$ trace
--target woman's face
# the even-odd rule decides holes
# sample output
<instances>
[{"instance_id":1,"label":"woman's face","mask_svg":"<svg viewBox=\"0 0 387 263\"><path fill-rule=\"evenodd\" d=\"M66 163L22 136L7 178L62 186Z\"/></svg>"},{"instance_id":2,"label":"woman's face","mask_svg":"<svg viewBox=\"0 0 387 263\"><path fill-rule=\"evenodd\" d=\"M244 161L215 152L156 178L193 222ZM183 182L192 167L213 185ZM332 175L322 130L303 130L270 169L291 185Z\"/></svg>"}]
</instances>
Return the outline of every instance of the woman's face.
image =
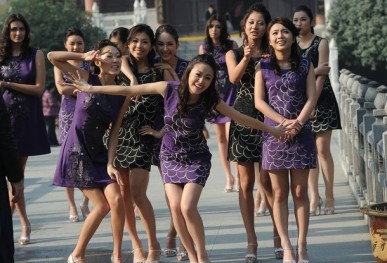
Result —
<instances>
[{"instance_id":1,"label":"woman's face","mask_svg":"<svg viewBox=\"0 0 387 263\"><path fill-rule=\"evenodd\" d=\"M293 23L297 29L298 29L300 34L306 34L310 32L311 32L312 21L311 20L309 16L303 11L298 11L300 12L295 12L293 16Z\"/></svg>"},{"instance_id":2,"label":"woman's face","mask_svg":"<svg viewBox=\"0 0 387 263\"><path fill-rule=\"evenodd\" d=\"M80 53L84 52L84 41L82 37L77 35L72 35L66 38L65 47L67 51L72 52Z\"/></svg>"},{"instance_id":3,"label":"woman's face","mask_svg":"<svg viewBox=\"0 0 387 263\"><path fill-rule=\"evenodd\" d=\"M273 25L270 29L269 34L269 45L272 46L275 51L281 51L290 50L292 45L293 44L295 40L293 35L291 31L287 28L281 24L278 23Z\"/></svg>"},{"instance_id":4,"label":"woman's face","mask_svg":"<svg viewBox=\"0 0 387 263\"><path fill-rule=\"evenodd\" d=\"M17 44L21 44L24 40L26 35L26 30L24 24L20 21L14 21L10 23L10 39L13 43Z\"/></svg>"},{"instance_id":5,"label":"woman's face","mask_svg":"<svg viewBox=\"0 0 387 263\"><path fill-rule=\"evenodd\" d=\"M129 50L131 55L137 60L139 60L146 59L149 53L152 48L152 43L148 35L144 32L138 32L129 43Z\"/></svg>"},{"instance_id":6,"label":"woman's face","mask_svg":"<svg viewBox=\"0 0 387 263\"><path fill-rule=\"evenodd\" d=\"M175 56L178 46L178 45L173 37L173 36L166 32L162 32L164 33L161 33L156 41L156 51L159 55L161 59L162 62L168 62L172 60Z\"/></svg>"},{"instance_id":7,"label":"woman's face","mask_svg":"<svg viewBox=\"0 0 387 263\"><path fill-rule=\"evenodd\" d=\"M214 20L209 24L208 31L209 35L212 40L219 40L221 34L221 30L222 26L220 22L216 20Z\"/></svg>"},{"instance_id":8,"label":"woman's face","mask_svg":"<svg viewBox=\"0 0 387 263\"><path fill-rule=\"evenodd\" d=\"M122 55L128 55L129 53L128 46L127 44L122 42L119 38L118 36L112 36L109 40L117 45L118 49L120 50Z\"/></svg>"},{"instance_id":9,"label":"woman's face","mask_svg":"<svg viewBox=\"0 0 387 263\"><path fill-rule=\"evenodd\" d=\"M244 31L248 39L253 41L259 39L260 39L265 35L266 31L266 27L267 27L263 14L254 11L248 17L244 26Z\"/></svg>"},{"instance_id":10,"label":"woman's face","mask_svg":"<svg viewBox=\"0 0 387 263\"><path fill-rule=\"evenodd\" d=\"M189 91L191 95L199 95L206 90L207 90L211 83L214 77L214 72L212 68L207 64L203 63L198 63L193 66L193 67L189 75L188 81Z\"/></svg>"},{"instance_id":11,"label":"woman's face","mask_svg":"<svg viewBox=\"0 0 387 263\"><path fill-rule=\"evenodd\" d=\"M99 60L95 62L98 67L100 68L103 73L111 75L118 75L120 71L121 67L121 54L117 47L111 46L107 46L103 48L100 50Z\"/></svg>"}]
</instances>

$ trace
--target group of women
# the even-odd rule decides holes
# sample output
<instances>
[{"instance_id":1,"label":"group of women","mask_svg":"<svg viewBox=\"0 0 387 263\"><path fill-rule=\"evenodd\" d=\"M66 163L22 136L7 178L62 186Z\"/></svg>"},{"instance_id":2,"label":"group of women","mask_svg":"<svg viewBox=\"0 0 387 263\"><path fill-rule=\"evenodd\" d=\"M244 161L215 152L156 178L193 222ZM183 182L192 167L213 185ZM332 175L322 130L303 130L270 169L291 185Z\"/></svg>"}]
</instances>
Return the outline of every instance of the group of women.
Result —
<instances>
[{"instance_id":1,"label":"group of women","mask_svg":"<svg viewBox=\"0 0 387 263\"><path fill-rule=\"evenodd\" d=\"M162 25L154 32L148 25L140 24L129 29L117 28L110 34L109 39L99 41L92 51L84 52L84 37L78 29L70 29L66 32L65 45L67 51L52 51L46 56L55 67L56 86L63 96L61 108L61 150L52 184L67 188L71 221L78 221L73 188L79 188L85 196L81 208L85 220L76 246L68 258L68 262L86 262L86 246L105 216L110 212L113 238L112 262L123 262L121 249L124 225L131 237L133 252L133 262L160 262L161 251L166 256L177 256L180 261L210 262L205 247L204 226L198 211L198 201L211 169L211 156L203 132L205 119L215 124L220 156L227 178L225 192L239 189L239 204L247 235L246 262L257 262L257 239L254 226L254 200L253 193L256 173L273 221L274 256L286 263L308 263L307 236L310 214L316 215L320 213L322 202L317 190L318 171L312 176L307 175L316 167L317 151L327 188L325 214L334 213L332 160L329 149L331 130L340 128L340 120L332 89L329 84L327 60L328 48L325 40L313 35L313 15L307 7L300 7L294 14L293 23L284 17L272 20L269 11L261 4L255 4L249 8L241 22L242 46L238 48L235 42L230 40L224 20L218 16L211 17L206 24L206 39L199 49L199 54L189 62L176 56L179 44L177 31L171 25ZM11 118L21 160L24 168L29 155L49 153L49 149L43 123L40 131L41 105L37 104L44 85L45 70L42 52L29 47L29 30L27 22L21 15L16 14L8 17L4 26L0 52L1 68L0 86ZM158 167L163 180L167 202L171 215L171 224L167 236L166 249L161 249L156 237L156 225L153 207L146 195L151 165ZM298 231L297 248L294 253L288 234L288 199L289 189L293 196ZM29 244L31 228L26 213L24 197L16 203L23 227L19 244ZM133 206L136 206L147 234L147 254L137 233ZM36 131L36 140L26 139L21 131ZM232 176L229 162L235 162L237 174ZM308 196L308 176L312 190L310 208ZM176 247L177 234L182 242L178 251ZM88 200L92 202L93 210L88 210ZM302 48L302 57L298 45Z\"/></svg>"}]
</instances>

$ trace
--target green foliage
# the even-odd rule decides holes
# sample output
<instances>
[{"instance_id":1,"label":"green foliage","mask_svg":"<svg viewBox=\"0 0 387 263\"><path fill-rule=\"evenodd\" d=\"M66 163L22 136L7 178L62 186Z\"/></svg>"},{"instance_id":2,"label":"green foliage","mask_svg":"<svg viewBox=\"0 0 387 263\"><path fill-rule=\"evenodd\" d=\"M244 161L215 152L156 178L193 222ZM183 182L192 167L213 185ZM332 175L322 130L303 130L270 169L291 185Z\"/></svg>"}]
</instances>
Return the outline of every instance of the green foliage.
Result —
<instances>
[{"instance_id":1,"label":"green foliage","mask_svg":"<svg viewBox=\"0 0 387 263\"><path fill-rule=\"evenodd\" d=\"M378 68L387 68L387 4L386 0L336 0L331 2L331 7L329 15L329 20L330 28L329 33L337 42L340 63L344 66L348 67L353 66L362 66L374 70Z\"/></svg>"},{"instance_id":2,"label":"green foliage","mask_svg":"<svg viewBox=\"0 0 387 263\"><path fill-rule=\"evenodd\" d=\"M1 16L5 18L8 15L14 13L21 13L26 19L29 24L31 31L31 46L38 47L46 54L50 51L55 50L64 50L65 31L70 27L77 27L81 29L85 36L85 40L86 50L89 50L99 39L106 38L106 34L99 28L93 26L92 24L90 15L85 12L81 9L76 7L76 0L66 0L62 1L54 0L11 0L5 14ZM53 80L53 73L51 63L47 62L47 81Z\"/></svg>"}]
</instances>

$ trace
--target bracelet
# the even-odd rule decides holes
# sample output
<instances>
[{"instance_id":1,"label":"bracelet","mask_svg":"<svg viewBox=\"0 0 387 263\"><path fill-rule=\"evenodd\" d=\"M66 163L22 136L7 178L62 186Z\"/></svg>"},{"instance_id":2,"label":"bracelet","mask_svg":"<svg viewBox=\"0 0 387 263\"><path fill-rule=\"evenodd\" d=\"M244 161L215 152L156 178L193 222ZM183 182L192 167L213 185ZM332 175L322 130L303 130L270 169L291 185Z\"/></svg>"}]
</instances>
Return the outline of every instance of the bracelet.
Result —
<instances>
[{"instance_id":1,"label":"bracelet","mask_svg":"<svg viewBox=\"0 0 387 263\"><path fill-rule=\"evenodd\" d=\"M304 126L304 122L303 124L300 120L297 119L297 123L302 126Z\"/></svg>"},{"instance_id":2,"label":"bracelet","mask_svg":"<svg viewBox=\"0 0 387 263\"><path fill-rule=\"evenodd\" d=\"M282 125L286 120L287 119L283 119L279 124L280 125Z\"/></svg>"}]
</instances>

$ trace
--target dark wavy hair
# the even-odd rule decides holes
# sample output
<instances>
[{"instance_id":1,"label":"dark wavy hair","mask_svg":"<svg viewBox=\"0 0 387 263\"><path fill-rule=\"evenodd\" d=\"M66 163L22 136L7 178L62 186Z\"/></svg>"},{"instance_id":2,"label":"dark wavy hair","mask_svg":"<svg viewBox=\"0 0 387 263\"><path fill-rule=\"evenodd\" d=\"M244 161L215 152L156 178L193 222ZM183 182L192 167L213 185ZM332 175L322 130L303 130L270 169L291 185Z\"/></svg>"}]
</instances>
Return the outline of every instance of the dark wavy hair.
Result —
<instances>
[{"instance_id":1,"label":"dark wavy hair","mask_svg":"<svg viewBox=\"0 0 387 263\"><path fill-rule=\"evenodd\" d=\"M154 63L154 59L156 55L156 53L154 49L155 41L154 33L150 26L149 26L145 24L137 24L130 29L127 41L127 43L130 43L138 33L143 33L147 34L151 42L152 46L152 47L148 54L148 66L152 68ZM135 75L138 76L138 68L137 63L134 57L133 57L131 53L129 57L129 62L132 70Z\"/></svg>"},{"instance_id":2,"label":"dark wavy hair","mask_svg":"<svg viewBox=\"0 0 387 263\"><path fill-rule=\"evenodd\" d=\"M179 36L177 30L171 25L167 24L163 24L158 27L155 32L155 40L157 41L161 34L163 33L167 33L172 36L178 46L179 42Z\"/></svg>"},{"instance_id":3,"label":"dark wavy hair","mask_svg":"<svg viewBox=\"0 0 387 263\"><path fill-rule=\"evenodd\" d=\"M291 48L291 52L289 60L292 69L296 69L299 67L301 59L300 51L298 45L296 41L296 37L298 36L298 31L294 24L293 24L291 20L285 17L278 17L271 21L268 26L267 31L267 35L271 34L270 33L270 30L274 24L280 24L287 28L292 34L293 36L293 42ZM275 51L270 45L269 47L269 53L273 59L272 60L272 61L275 71L276 74L279 74L280 70L276 56Z\"/></svg>"},{"instance_id":4,"label":"dark wavy hair","mask_svg":"<svg viewBox=\"0 0 387 263\"><path fill-rule=\"evenodd\" d=\"M293 14L297 12L303 12L310 18L311 24L314 18L313 14L311 10L311 9L304 5L300 5L302 6L299 6L295 9ZM314 34L314 28L315 27L311 26L311 33Z\"/></svg>"},{"instance_id":5,"label":"dark wavy hair","mask_svg":"<svg viewBox=\"0 0 387 263\"><path fill-rule=\"evenodd\" d=\"M211 82L209 87L201 94L200 99L204 101L206 112L207 118L213 115L215 110L215 106L219 103L219 95L215 87L216 77L216 63L213 57L209 54L201 54L203 55L198 55L193 58L188 65L182 77L179 88L179 101L177 106L179 113L182 117L187 117L189 114L188 108L189 90L189 76L193 68L196 64L203 63L209 65L213 71L214 76Z\"/></svg>"},{"instance_id":6,"label":"dark wavy hair","mask_svg":"<svg viewBox=\"0 0 387 263\"><path fill-rule=\"evenodd\" d=\"M218 21L221 25L221 29L220 34L219 41L221 45L221 52L226 52L232 49L233 47L233 42L229 40L230 36L227 27L226 22L221 16L217 15L212 15L208 20L205 27L205 32L206 38L205 36L204 42L207 46L208 47L207 52L210 52L209 53L214 51L214 46L211 36L210 38L209 30L212 22L214 21Z\"/></svg>"},{"instance_id":7,"label":"dark wavy hair","mask_svg":"<svg viewBox=\"0 0 387 263\"><path fill-rule=\"evenodd\" d=\"M68 28L65 32L65 43L69 37L72 36L78 36L82 38L84 42L85 38L83 33L79 28L73 27Z\"/></svg>"},{"instance_id":8,"label":"dark wavy hair","mask_svg":"<svg viewBox=\"0 0 387 263\"><path fill-rule=\"evenodd\" d=\"M119 28L115 28L109 35L108 39L111 39L113 37L117 37L123 44L127 43L129 34L129 29L124 27L117 27Z\"/></svg>"},{"instance_id":9,"label":"dark wavy hair","mask_svg":"<svg viewBox=\"0 0 387 263\"><path fill-rule=\"evenodd\" d=\"M10 27L12 22L18 21L22 22L25 28L25 36L23 41L21 45L21 52L20 57L24 57L28 55L32 52L32 48L30 46L30 28L26 20L21 14L17 13L16 14L12 14L8 16L5 20L2 31L2 34L0 42L0 62L2 62L8 58L12 56L12 43L10 39L10 35L11 29Z\"/></svg>"},{"instance_id":10,"label":"dark wavy hair","mask_svg":"<svg viewBox=\"0 0 387 263\"><path fill-rule=\"evenodd\" d=\"M251 5L244 16L240 23L240 35L241 37L244 32L245 34L245 26L247 22L247 20L252 13L255 12L259 13L263 15L266 26L270 23L271 19L272 19L270 14L266 7L262 4L258 3L254 3L256 4ZM262 39L261 44L261 49L265 54L268 50L268 39L266 34L265 34Z\"/></svg>"}]
</instances>

